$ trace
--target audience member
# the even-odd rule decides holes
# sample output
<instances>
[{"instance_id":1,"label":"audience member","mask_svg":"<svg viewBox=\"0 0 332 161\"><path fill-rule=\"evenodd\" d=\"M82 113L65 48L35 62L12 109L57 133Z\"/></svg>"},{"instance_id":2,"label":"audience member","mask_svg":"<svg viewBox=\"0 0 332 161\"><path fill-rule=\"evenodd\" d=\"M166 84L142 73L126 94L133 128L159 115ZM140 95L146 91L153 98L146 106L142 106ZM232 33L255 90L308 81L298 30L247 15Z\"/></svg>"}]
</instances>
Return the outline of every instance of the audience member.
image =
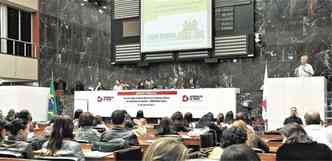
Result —
<instances>
[{"instance_id":1,"label":"audience member","mask_svg":"<svg viewBox=\"0 0 332 161\"><path fill-rule=\"evenodd\" d=\"M139 110L138 112L137 110L136 119L142 119L143 118L144 120L144 117L145 119L143 110Z\"/></svg>"},{"instance_id":2,"label":"audience member","mask_svg":"<svg viewBox=\"0 0 332 161\"><path fill-rule=\"evenodd\" d=\"M32 148L32 144L27 143L28 129L27 125L23 120L19 119L16 119L12 121L6 126L6 130L8 135L7 140L4 140L2 144L0 146L0 153L3 152L9 152L13 153L19 157L24 158L29 158L27 159L33 158Z\"/></svg>"},{"instance_id":3,"label":"audience member","mask_svg":"<svg viewBox=\"0 0 332 161\"><path fill-rule=\"evenodd\" d=\"M217 116L216 122L219 127L222 128L226 127L225 123L224 120L225 122L224 118L225 120L224 115L223 113L219 113Z\"/></svg>"},{"instance_id":4,"label":"audience member","mask_svg":"<svg viewBox=\"0 0 332 161\"><path fill-rule=\"evenodd\" d=\"M78 109L74 112L74 119L73 117L74 121L73 119L74 128L78 128L79 126L79 119L80 115L84 112L82 111L84 110Z\"/></svg>"},{"instance_id":5,"label":"audience member","mask_svg":"<svg viewBox=\"0 0 332 161\"><path fill-rule=\"evenodd\" d=\"M6 140L6 125L7 125L6 121L0 120L0 144L1 146L2 142Z\"/></svg>"},{"instance_id":6,"label":"audience member","mask_svg":"<svg viewBox=\"0 0 332 161\"><path fill-rule=\"evenodd\" d=\"M6 121L10 122L14 120L16 117L16 113L14 109L10 109L7 114L6 119L5 117Z\"/></svg>"},{"instance_id":7,"label":"audience member","mask_svg":"<svg viewBox=\"0 0 332 161\"><path fill-rule=\"evenodd\" d=\"M172 135L176 134L176 131L173 130L172 125L172 120L170 118L166 117L165 117L161 119L159 126L156 130L157 135Z\"/></svg>"},{"instance_id":8,"label":"audience member","mask_svg":"<svg viewBox=\"0 0 332 161\"><path fill-rule=\"evenodd\" d=\"M173 123L173 127L174 131L179 132L185 132L189 131L185 126L184 118L182 113L178 111L179 112L175 112L172 116L171 118Z\"/></svg>"},{"instance_id":9,"label":"audience member","mask_svg":"<svg viewBox=\"0 0 332 161\"><path fill-rule=\"evenodd\" d=\"M49 120L48 125L44 130L43 136L46 138L49 138L50 137L53 130L53 125L55 120L57 116L53 117L52 117L50 121Z\"/></svg>"},{"instance_id":10,"label":"audience member","mask_svg":"<svg viewBox=\"0 0 332 161\"><path fill-rule=\"evenodd\" d=\"M146 122L147 122L144 116L144 114L143 110L139 110L138 112L137 110L136 118L133 120L136 125L141 127L144 126L145 126Z\"/></svg>"},{"instance_id":11,"label":"audience member","mask_svg":"<svg viewBox=\"0 0 332 161\"><path fill-rule=\"evenodd\" d=\"M251 149L248 146L239 144L237 145L232 145L226 148L220 158L220 161L260 161L260 159L258 155Z\"/></svg>"},{"instance_id":12,"label":"audience member","mask_svg":"<svg viewBox=\"0 0 332 161\"><path fill-rule=\"evenodd\" d=\"M55 120L53 126L53 130L49 139L45 144L44 142L43 148L42 150L44 155L58 157L64 156L67 157L75 157L79 159L80 161L84 161L85 159L80 144L74 141L73 140L74 136L73 133L73 129L74 127L73 122L71 118L67 116L57 116Z\"/></svg>"},{"instance_id":13,"label":"audience member","mask_svg":"<svg viewBox=\"0 0 332 161\"><path fill-rule=\"evenodd\" d=\"M232 126L235 127L240 128L246 131L247 137L247 139L246 144L251 148L256 148L261 150L267 153L269 152L269 148L267 144L260 138L256 135L252 129L248 128L247 124L242 120L238 120L234 122Z\"/></svg>"},{"instance_id":14,"label":"audience member","mask_svg":"<svg viewBox=\"0 0 332 161\"><path fill-rule=\"evenodd\" d=\"M205 127L209 128L209 131L213 130L212 131L215 133L217 138L216 139L218 140L215 140L219 143L221 139L220 139L222 135L224 129L219 128L215 123L214 120L213 115L212 115L208 113L206 114L199 120L197 124L197 128L207 128Z\"/></svg>"},{"instance_id":15,"label":"audience member","mask_svg":"<svg viewBox=\"0 0 332 161\"><path fill-rule=\"evenodd\" d=\"M230 111L226 113L225 117L225 121L226 127L230 127L232 124L234 120L234 115L232 111Z\"/></svg>"},{"instance_id":16,"label":"audience member","mask_svg":"<svg viewBox=\"0 0 332 161\"><path fill-rule=\"evenodd\" d=\"M76 133L75 138L75 140L82 141L86 141L91 143L92 142L96 142L100 140L100 136L99 132L95 129L94 128L94 117L91 113L87 112L84 112L80 115L79 120L79 128Z\"/></svg>"},{"instance_id":17,"label":"audience member","mask_svg":"<svg viewBox=\"0 0 332 161\"><path fill-rule=\"evenodd\" d=\"M106 124L103 120L103 117L99 116L101 115L96 115L98 116L95 116L95 127L98 129L104 129L105 132L108 128Z\"/></svg>"},{"instance_id":18,"label":"audience member","mask_svg":"<svg viewBox=\"0 0 332 161\"><path fill-rule=\"evenodd\" d=\"M29 111L27 110L21 110L20 112L16 114L16 116L17 118L22 120L26 125L28 129L28 132L27 141L31 141L33 140L35 136L34 135L34 126L32 121L32 117Z\"/></svg>"},{"instance_id":19,"label":"audience member","mask_svg":"<svg viewBox=\"0 0 332 161\"><path fill-rule=\"evenodd\" d=\"M312 112L310 113L306 113L304 117L306 126L304 128L307 134L315 141L319 143L325 144L328 145L332 150L332 142L330 142L328 141L328 137L329 137L325 128L321 125L321 121L320 114L317 112ZM332 137L331 135L330 137Z\"/></svg>"},{"instance_id":20,"label":"audience member","mask_svg":"<svg viewBox=\"0 0 332 161\"><path fill-rule=\"evenodd\" d=\"M247 128L248 128L254 132L255 134L254 128L248 123L250 122L248 118L245 113L241 112L240 112L236 114L236 119L234 120L241 120L246 123Z\"/></svg>"},{"instance_id":21,"label":"audience member","mask_svg":"<svg viewBox=\"0 0 332 161\"><path fill-rule=\"evenodd\" d=\"M222 135L221 142L221 146L222 148L226 148L231 145L238 144L242 144L246 143L247 139L247 136L246 131L240 128L235 127L232 127L225 129Z\"/></svg>"},{"instance_id":22,"label":"audience member","mask_svg":"<svg viewBox=\"0 0 332 161\"><path fill-rule=\"evenodd\" d=\"M126 115L124 110L114 110L112 114L112 128L108 131L104 132L101 137L101 141L106 142L108 142L112 140L121 138L122 139L128 143L130 145L137 145L138 143L137 137L131 129L125 127L125 119Z\"/></svg>"},{"instance_id":23,"label":"audience member","mask_svg":"<svg viewBox=\"0 0 332 161\"><path fill-rule=\"evenodd\" d=\"M147 122L144 116L144 114L143 110L138 110L140 111L137 111L136 117L133 121L135 124L133 131L137 137L141 137L142 138L146 136L147 134L147 130L146 126Z\"/></svg>"},{"instance_id":24,"label":"audience member","mask_svg":"<svg viewBox=\"0 0 332 161\"><path fill-rule=\"evenodd\" d=\"M125 127L128 128L134 128L135 124L128 112L125 110L123 110L125 117Z\"/></svg>"},{"instance_id":25,"label":"audience member","mask_svg":"<svg viewBox=\"0 0 332 161\"><path fill-rule=\"evenodd\" d=\"M193 116L191 112L187 112L187 114L186 112L184 116L185 126L186 128L193 129L195 126L195 124L193 120Z\"/></svg>"},{"instance_id":26,"label":"audience member","mask_svg":"<svg viewBox=\"0 0 332 161\"><path fill-rule=\"evenodd\" d=\"M224 149L225 149L230 146L236 144L245 144L247 139L247 136L246 131L240 128L234 127L231 127L227 128L223 131L221 139L221 146L219 147L214 148L210 154L209 154L208 158L212 160L219 160L220 156L224 153Z\"/></svg>"},{"instance_id":27,"label":"audience member","mask_svg":"<svg viewBox=\"0 0 332 161\"><path fill-rule=\"evenodd\" d=\"M316 160L319 161L331 161L332 159L332 152L327 145L322 144L315 142L310 138L302 127L301 125L295 123L293 124L288 124L283 128L280 131L284 138L284 144L278 149L277 154L277 161L295 161L293 160L312 161Z\"/></svg>"},{"instance_id":28,"label":"audience member","mask_svg":"<svg viewBox=\"0 0 332 161\"><path fill-rule=\"evenodd\" d=\"M175 139L171 138L163 138L156 141L150 146L149 147L145 153L143 160L144 161L184 161L187 159L188 155L188 149L180 142Z\"/></svg>"},{"instance_id":29,"label":"audience member","mask_svg":"<svg viewBox=\"0 0 332 161\"><path fill-rule=\"evenodd\" d=\"M285 119L284 123L283 124L285 125L293 123L297 123L298 124L303 125L303 123L301 119L301 117L300 119L297 115L297 109L296 107L292 107L291 110L291 116Z\"/></svg>"}]
</instances>

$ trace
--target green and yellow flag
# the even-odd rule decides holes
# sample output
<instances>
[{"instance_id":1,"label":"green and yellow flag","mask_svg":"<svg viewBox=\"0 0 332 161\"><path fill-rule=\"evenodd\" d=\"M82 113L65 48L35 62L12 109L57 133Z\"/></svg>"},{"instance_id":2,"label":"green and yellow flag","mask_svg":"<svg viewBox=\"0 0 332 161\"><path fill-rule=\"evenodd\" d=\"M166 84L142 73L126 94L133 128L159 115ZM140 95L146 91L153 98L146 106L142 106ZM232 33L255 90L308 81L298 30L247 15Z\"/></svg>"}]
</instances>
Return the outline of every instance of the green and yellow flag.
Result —
<instances>
[{"instance_id":1,"label":"green and yellow flag","mask_svg":"<svg viewBox=\"0 0 332 161\"><path fill-rule=\"evenodd\" d=\"M51 119L56 115L58 114L58 106L56 93L54 84L55 82L53 79L50 84L49 102L48 107L48 118Z\"/></svg>"}]
</instances>

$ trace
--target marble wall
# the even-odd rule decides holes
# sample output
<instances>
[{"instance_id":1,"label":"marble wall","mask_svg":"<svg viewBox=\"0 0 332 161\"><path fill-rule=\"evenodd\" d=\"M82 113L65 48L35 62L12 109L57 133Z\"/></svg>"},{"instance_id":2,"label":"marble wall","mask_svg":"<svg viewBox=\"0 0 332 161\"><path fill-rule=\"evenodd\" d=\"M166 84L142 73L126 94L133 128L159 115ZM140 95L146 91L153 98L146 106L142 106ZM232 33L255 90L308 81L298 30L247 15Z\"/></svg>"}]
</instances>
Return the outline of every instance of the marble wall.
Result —
<instances>
[{"instance_id":1,"label":"marble wall","mask_svg":"<svg viewBox=\"0 0 332 161\"><path fill-rule=\"evenodd\" d=\"M328 76L332 74L332 0L256 0L255 23L256 31L263 34L264 47L256 49L256 57L244 59L229 59L217 64L207 64L200 62L156 63L146 67L138 67L134 65L111 65L111 20L109 8L99 11L94 4L82 4L82 0L40 0L41 24L41 45L40 78L41 84L47 86L53 73L54 77L59 77L66 81L68 89L73 88L78 80L86 86L95 86L98 80L103 81L106 87L110 87L115 79L138 81L142 79L167 80L171 77L180 79L196 79L198 87L232 87L241 88L242 92L241 98L245 100L252 100L252 106L258 107L261 96L260 88L263 83L265 64L268 63L269 77L285 77L292 76L302 54L308 54L317 74Z\"/></svg>"}]
</instances>

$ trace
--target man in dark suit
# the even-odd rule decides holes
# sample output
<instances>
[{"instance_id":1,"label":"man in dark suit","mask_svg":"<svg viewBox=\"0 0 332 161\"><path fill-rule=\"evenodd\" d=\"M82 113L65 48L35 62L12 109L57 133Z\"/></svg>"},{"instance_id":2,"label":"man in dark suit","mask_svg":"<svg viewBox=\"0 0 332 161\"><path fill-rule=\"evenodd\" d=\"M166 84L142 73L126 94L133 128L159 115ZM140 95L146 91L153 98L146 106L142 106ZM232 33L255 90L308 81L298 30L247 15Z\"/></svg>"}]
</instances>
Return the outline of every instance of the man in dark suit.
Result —
<instances>
[{"instance_id":1,"label":"man in dark suit","mask_svg":"<svg viewBox=\"0 0 332 161\"><path fill-rule=\"evenodd\" d=\"M296 107L292 107L291 110L291 116L285 119L284 124L285 125L293 123L297 123L298 124L303 125L303 123L301 119L301 117L300 119L297 115L297 109Z\"/></svg>"}]
</instances>

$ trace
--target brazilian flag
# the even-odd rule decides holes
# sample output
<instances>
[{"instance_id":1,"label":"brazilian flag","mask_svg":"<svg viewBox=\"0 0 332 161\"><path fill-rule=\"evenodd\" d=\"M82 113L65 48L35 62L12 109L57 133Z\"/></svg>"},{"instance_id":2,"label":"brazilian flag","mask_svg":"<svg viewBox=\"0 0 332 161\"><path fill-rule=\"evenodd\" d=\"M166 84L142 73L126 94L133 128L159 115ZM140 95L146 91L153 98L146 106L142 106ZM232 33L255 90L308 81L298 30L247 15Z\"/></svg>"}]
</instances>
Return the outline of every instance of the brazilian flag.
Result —
<instances>
[{"instance_id":1,"label":"brazilian flag","mask_svg":"<svg viewBox=\"0 0 332 161\"><path fill-rule=\"evenodd\" d=\"M48 116L49 120L53 118L54 116L58 114L58 109L59 111L58 104L55 88L55 82L53 79L50 84L49 102L48 105Z\"/></svg>"}]
</instances>

